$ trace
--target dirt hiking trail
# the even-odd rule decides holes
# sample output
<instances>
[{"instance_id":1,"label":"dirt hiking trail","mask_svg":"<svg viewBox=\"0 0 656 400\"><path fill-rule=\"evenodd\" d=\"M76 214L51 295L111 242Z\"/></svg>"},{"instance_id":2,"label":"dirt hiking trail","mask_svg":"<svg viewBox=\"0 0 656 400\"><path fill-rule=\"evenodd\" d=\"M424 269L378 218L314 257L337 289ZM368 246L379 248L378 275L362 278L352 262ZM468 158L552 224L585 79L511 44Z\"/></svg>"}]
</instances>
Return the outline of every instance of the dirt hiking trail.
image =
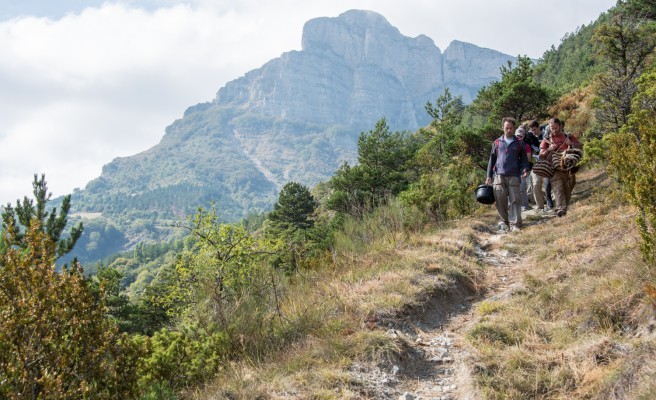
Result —
<instances>
[{"instance_id":1,"label":"dirt hiking trail","mask_svg":"<svg viewBox=\"0 0 656 400\"><path fill-rule=\"evenodd\" d=\"M476 231L476 253L480 263L485 266L482 290L478 293L465 293L465 289L445 293L437 292L418 309L407 313L389 328L390 334L400 339L404 346L398 365L392 364L390 371L380 371L378 378L370 376L371 398L414 400L476 400L482 398L474 386L471 372L475 365L474 352L466 338L467 332L481 319L478 310L480 303L502 300L521 288L521 280L529 266L529 260L505 250L502 241L509 236L522 234L521 232L499 233L491 226L481 226ZM525 219L524 229L530 229L531 225L546 223L552 218L546 217L539 221ZM534 215L533 210L522 215Z\"/></svg>"}]
</instances>

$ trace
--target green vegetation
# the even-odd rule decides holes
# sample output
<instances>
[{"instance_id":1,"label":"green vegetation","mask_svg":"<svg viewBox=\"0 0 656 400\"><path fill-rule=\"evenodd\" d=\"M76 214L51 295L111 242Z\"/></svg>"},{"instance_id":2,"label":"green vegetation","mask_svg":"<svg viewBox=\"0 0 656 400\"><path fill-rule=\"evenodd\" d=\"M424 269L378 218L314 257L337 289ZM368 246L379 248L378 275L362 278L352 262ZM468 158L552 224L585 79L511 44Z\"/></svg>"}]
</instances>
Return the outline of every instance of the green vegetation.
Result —
<instances>
[{"instance_id":1,"label":"green vegetation","mask_svg":"<svg viewBox=\"0 0 656 400\"><path fill-rule=\"evenodd\" d=\"M283 187L273 210L266 217L264 235L276 244L277 253L270 258L271 265L277 269L285 270L289 273L297 272L305 265L306 261L311 259L318 254L327 249L326 243L328 242L331 228L324 223L316 224L314 220L319 204L306 186L295 182L290 182Z\"/></svg>"},{"instance_id":2,"label":"green vegetation","mask_svg":"<svg viewBox=\"0 0 656 400\"><path fill-rule=\"evenodd\" d=\"M358 140L358 165L351 167L348 163L344 163L336 172L329 182L333 191L328 202L328 208L353 215L361 213L369 207L383 204L389 197L397 194L406 188L409 179L408 172L408 164L417 148L417 142L414 137L405 132L390 132L385 119L380 119L373 130L361 133Z\"/></svg>"},{"instance_id":3,"label":"green vegetation","mask_svg":"<svg viewBox=\"0 0 656 400\"><path fill-rule=\"evenodd\" d=\"M495 218L476 204L472 191L483 179L491 141L500 135L501 116L513 116L521 121L553 115L566 119L568 129L585 132L587 161L577 205L566 218L532 227L510 237L502 246L527 258L534 267L522 279L522 287L510 298L484 302L477 309L482 318L467 334L479 360L475 373L477 386L487 398L596 398L620 389L636 398L653 398L654 346L645 330L656 309L656 210L652 199L656 198L656 72L652 55L656 41L653 1L637 0L620 3L596 22L565 37L558 48L553 47L536 66L526 56L503 68L501 80L481 90L473 104L467 106L447 90L425 109L433 121L416 132L392 132L384 119L358 137L358 163L339 166L331 179L311 189L293 180L283 186L276 200L272 192L249 203L256 212L236 224L230 204L248 193L229 193L219 212L210 201L229 187L208 188L196 176L186 185L170 182L141 195L129 176L118 177L126 191L110 193L111 201L102 201L93 194L107 182L96 180L78 200L103 203L103 213L119 215L122 207L133 210L118 221L134 227L129 236L148 239L148 231L170 229L169 242L140 242L129 252L114 254L89 267L86 279L77 261L57 273L52 263L78 243L93 251L101 242L124 242L116 226L101 218L91 220L89 236L81 236L81 224L64 237L71 197L64 198L60 212L45 213L48 197L44 178L34 180L36 204L27 200L4 208L0 272L0 397L124 398L257 398L294 393L307 398L360 398L368 393L348 369L362 363L388 365L401 354L404 343L385 333L386 326L411 307L422 306L431 293L471 292L486 285L477 251L479 235ZM160 210L169 198L188 194L191 200L179 210ZM173 125L168 170L186 167L176 162L172 136L187 131ZM230 189L260 184L250 176L233 176ZM238 121L243 130L264 122L261 116L243 115ZM205 182L229 171L224 165L205 169ZM184 223L172 221L194 208L198 212ZM264 212L266 202L275 203L271 212ZM471 223L474 214L484 222Z\"/></svg>"},{"instance_id":4,"label":"green vegetation","mask_svg":"<svg viewBox=\"0 0 656 400\"><path fill-rule=\"evenodd\" d=\"M545 86L548 90L557 92L559 95L590 84L595 76L604 70L603 61L597 57L592 39L597 28L608 20L610 13L604 13L595 21L588 25L582 25L573 32L565 35L558 46L553 46L545 52L536 67L536 81Z\"/></svg>"},{"instance_id":5,"label":"green vegetation","mask_svg":"<svg viewBox=\"0 0 656 400\"><path fill-rule=\"evenodd\" d=\"M24 248L28 246L26 236L33 226L42 232L51 240L57 244L56 253L56 258L62 257L71 251L82 234L83 228L82 222L73 228L65 238L61 236L68 222L68 213L70 209L70 195L64 196L58 216L56 208L48 212L46 206L52 195L48 192L44 174L39 178L35 173L33 184L34 200L24 197L24 201L17 200L15 208L8 204L4 207L2 214L2 225L3 231L8 231L10 226L13 226L13 233L8 239L7 246L16 246Z\"/></svg>"},{"instance_id":6,"label":"green vegetation","mask_svg":"<svg viewBox=\"0 0 656 400\"><path fill-rule=\"evenodd\" d=\"M656 152L656 138L653 123L655 119L656 89L654 49L656 49L656 4L643 0L637 0L621 4L611 21L601 26L596 35L600 53L606 58L609 67L607 72L599 76L597 88L597 117L600 130L609 143L608 158L624 192L632 205L637 208L637 222L642 239L642 251L645 258L652 266L656 260L656 242L655 238L656 220L656 209L654 202L656 191L656 168L654 164L654 156Z\"/></svg>"},{"instance_id":7,"label":"green vegetation","mask_svg":"<svg viewBox=\"0 0 656 400\"><path fill-rule=\"evenodd\" d=\"M597 76L596 89L598 97L595 104L597 123L602 134L616 131L626 124L632 111L632 101L637 91L636 80L653 60L653 54L656 47L656 22L642 17L641 13L634 13L625 7L619 7L608 22L600 26L596 32L595 37L599 54L605 62L607 66L606 70Z\"/></svg>"},{"instance_id":8,"label":"green vegetation","mask_svg":"<svg viewBox=\"0 0 656 400\"><path fill-rule=\"evenodd\" d=\"M534 79L535 68L528 57L518 56L516 66L509 63L501 68L501 80L481 89L472 105L473 111L486 118L488 123L497 126L504 117L512 117L518 121L522 121L543 118L548 115L545 111L552 101L552 97L545 87Z\"/></svg>"},{"instance_id":9,"label":"green vegetation","mask_svg":"<svg viewBox=\"0 0 656 400\"><path fill-rule=\"evenodd\" d=\"M2 239L3 245L0 257L0 397L5 399L80 398L112 399L134 397L137 393L137 366L142 354L142 347L126 335L119 334L118 329L104 314L104 289L100 288L96 295L89 289L79 265L75 263L59 272L55 270L54 261L61 247L42 228L37 216L31 219L28 230L19 237L12 219L8 219Z\"/></svg>"},{"instance_id":10,"label":"green vegetation","mask_svg":"<svg viewBox=\"0 0 656 400\"><path fill-rule=\"evenodd\" d=\"M613 169L621 181L629 202L638 209L637 222L642 240L642 251L644 256L652 265L656 265L656 204L654 200L656 196L656 143L656 91L656 69L652 68L637 81L638 91L633 101L633 109L627 125L623 126L621 130L610 136L609 140L611 148L610 159Z\"/></svg>"},{"instance_id":11,"label":"green vegetation","mask_svg":"<svg viewBox=\"0 0 656 400\"><path fill-rule=\"evenodd\" d=\"M284 230L292 228L299 229L304 229L311 228L314 224L311 219L318 205L308 188L301 184L296 182L289 182L281 190L278 200L274 205L273 211L268 214L267 218L271 223L275 230Z\"/></svg>"}]
</instances>

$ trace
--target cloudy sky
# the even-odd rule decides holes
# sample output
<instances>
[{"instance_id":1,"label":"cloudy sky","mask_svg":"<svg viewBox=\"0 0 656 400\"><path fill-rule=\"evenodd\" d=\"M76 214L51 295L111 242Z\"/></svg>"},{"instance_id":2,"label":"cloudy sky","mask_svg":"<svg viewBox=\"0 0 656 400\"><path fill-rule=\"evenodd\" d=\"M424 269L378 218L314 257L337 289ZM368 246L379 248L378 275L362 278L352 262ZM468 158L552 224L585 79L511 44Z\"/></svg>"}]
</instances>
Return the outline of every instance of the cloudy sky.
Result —
<instances>
[{"instance_id":1,"label":"cloudy sky","mask_svg":"<svg viewBox=\"0 0 656 400\"><path fill-rule=\"evenodd\" d=\"M403 0L333 0L327 1L287 0L187 0L1 0L0 5L0 205L30 194L33 173L44 173L54 197L65 194L99 176L103 165L118 157L133 155L156 145L164 134L165 127L180 117L188 106L212 100L220 87L288 51L300 49L303 24L310 19L323 16L334 17L349 9L364 9L379 12L404 35L412 37L425 33L443 51L452 40L460 40L513 55L527 55L537 59L552 45L558 45L562 37L583 24L588 24L615 4L615 0Z\"/></svg>"}]
</instances>

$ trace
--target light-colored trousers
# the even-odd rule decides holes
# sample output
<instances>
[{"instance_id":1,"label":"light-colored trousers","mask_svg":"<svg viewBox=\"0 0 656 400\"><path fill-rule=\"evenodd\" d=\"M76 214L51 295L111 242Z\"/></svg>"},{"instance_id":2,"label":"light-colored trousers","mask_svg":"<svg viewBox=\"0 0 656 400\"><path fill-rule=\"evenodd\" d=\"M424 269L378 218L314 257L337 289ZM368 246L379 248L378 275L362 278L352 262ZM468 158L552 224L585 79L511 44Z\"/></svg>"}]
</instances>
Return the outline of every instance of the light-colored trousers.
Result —
<instances>
[{"instance_id":1,"label":"light-colored trousers","mask_svg":"<svg viewBox=\"0 0 656 400\"><path fill-rule=\"evenodd\" d=\"M529 206L529 197L528 191L531 184L530 182L531 178L530 174L528 176L520 178L520 203L522 207L524 207L528 208Z\"/></svg>"},{"instance_id":2,"label":"light-colored trousers","mask_svg":"<svg viewBox=\"0 0 656 400\"><path fill-rule=\"evenodd\" d=\"M571 199L571 194L576 182L575 174L570 174L565 171L556 170L553 177L551 179L552 189L552 193L554 197L555 208L556 212L561 211L567 212L567 209Z\"/></svg>"},{"instance_id":3,"label":"light-colored trousers","mask_svg":"<svg viewBox=\"0 0 656 400\"><path fill-rule=\"evenodd\" d=\"M501 220L510 226L514 226L521 227L522 223L520 199L520 177L514 176L510 176L494 175L493 185L496 209Z\"/></svg>"},{"instance_id":4,"label":"light-colored trousers","mask_svg":"<svg viewBox=\"0 0 656 400\"><path fill-rule=\"evenodd\" d=\"M543 209L545 202L545 194L543 190L547 191L544 187L545 181L543 177L535 174L534 172L531 172L532 186L533 195L537 209Z\"/></svg>"}]
</instances>

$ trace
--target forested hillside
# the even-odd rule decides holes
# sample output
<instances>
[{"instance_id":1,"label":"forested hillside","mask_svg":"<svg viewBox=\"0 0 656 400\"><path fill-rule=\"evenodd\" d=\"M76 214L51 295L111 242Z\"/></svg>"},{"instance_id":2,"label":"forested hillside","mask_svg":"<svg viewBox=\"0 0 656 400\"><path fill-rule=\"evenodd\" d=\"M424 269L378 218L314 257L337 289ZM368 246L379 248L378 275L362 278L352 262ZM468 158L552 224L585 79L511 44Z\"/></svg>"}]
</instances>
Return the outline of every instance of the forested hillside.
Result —
<instances>
[{"instance_id":1,"label":"forested hillside","mask_svg":"<svg viewBox=\"0 0 656 400\"><path fill-rule=\"evenodd\" d=\"M593 38L598 27L609 20L609 13L604 13L597 20L590 24L581 26L574 31L565 35L558 46L554 45L549 50L545 51L536 70L536 80L549 89L564 92L572 90L578 87L589 85L597 74L604 70L603 61L597 57L596 49L593 43Z\"/></svg>"},{"instance_id":2,"label":"forested hillside","mask_svg":"<svg viewBox=\"0 0 656 400\"><path fill-rule=\"evenodd\" d=\"M69 228L68 196L57 211L51 210L44 177L35 177L35 199L3 210L0 252L0 398L36 398L247 399L260 398L397 398L426 378L435 387L437 379L425 371L440 373L440 392L487 398L654 398L656 361L653 339L656 316L656 168L652 160L656 159L656 4L650 0L631 0L617 6L595 23L566 36L560 46L548 50L537 66L524 56L501 67L499 80L482 87L470 105L447 88L423 107L431 122L413 131L397 130L384 117L358 133L356 159L342 162L328 180L312 187L290 180L281 186L272 210L232 223L214 206L202 207L186 221L170 221L184 235L167 243L137 245L132 251L114 255L95 266L80 265L75 259L59 272L54 262L67 255L79 239L79 225ZM501 118L509 116L523 122L557 116L585 143L572 210L563 219L526 214L527 226L520 233L495 233L495 214L475 201L474 190L483 180L492 141L501 135ZM447 384L450 342L422 342L428 330L440 330L465 309L476 319L458 328L470 354L461 362L472 385ZM484 297L506 283L511 261L529 267L513 269L512 286L503 296ZM82 268L97 272L85 278Z\"/></svg>"}]
</instances>

